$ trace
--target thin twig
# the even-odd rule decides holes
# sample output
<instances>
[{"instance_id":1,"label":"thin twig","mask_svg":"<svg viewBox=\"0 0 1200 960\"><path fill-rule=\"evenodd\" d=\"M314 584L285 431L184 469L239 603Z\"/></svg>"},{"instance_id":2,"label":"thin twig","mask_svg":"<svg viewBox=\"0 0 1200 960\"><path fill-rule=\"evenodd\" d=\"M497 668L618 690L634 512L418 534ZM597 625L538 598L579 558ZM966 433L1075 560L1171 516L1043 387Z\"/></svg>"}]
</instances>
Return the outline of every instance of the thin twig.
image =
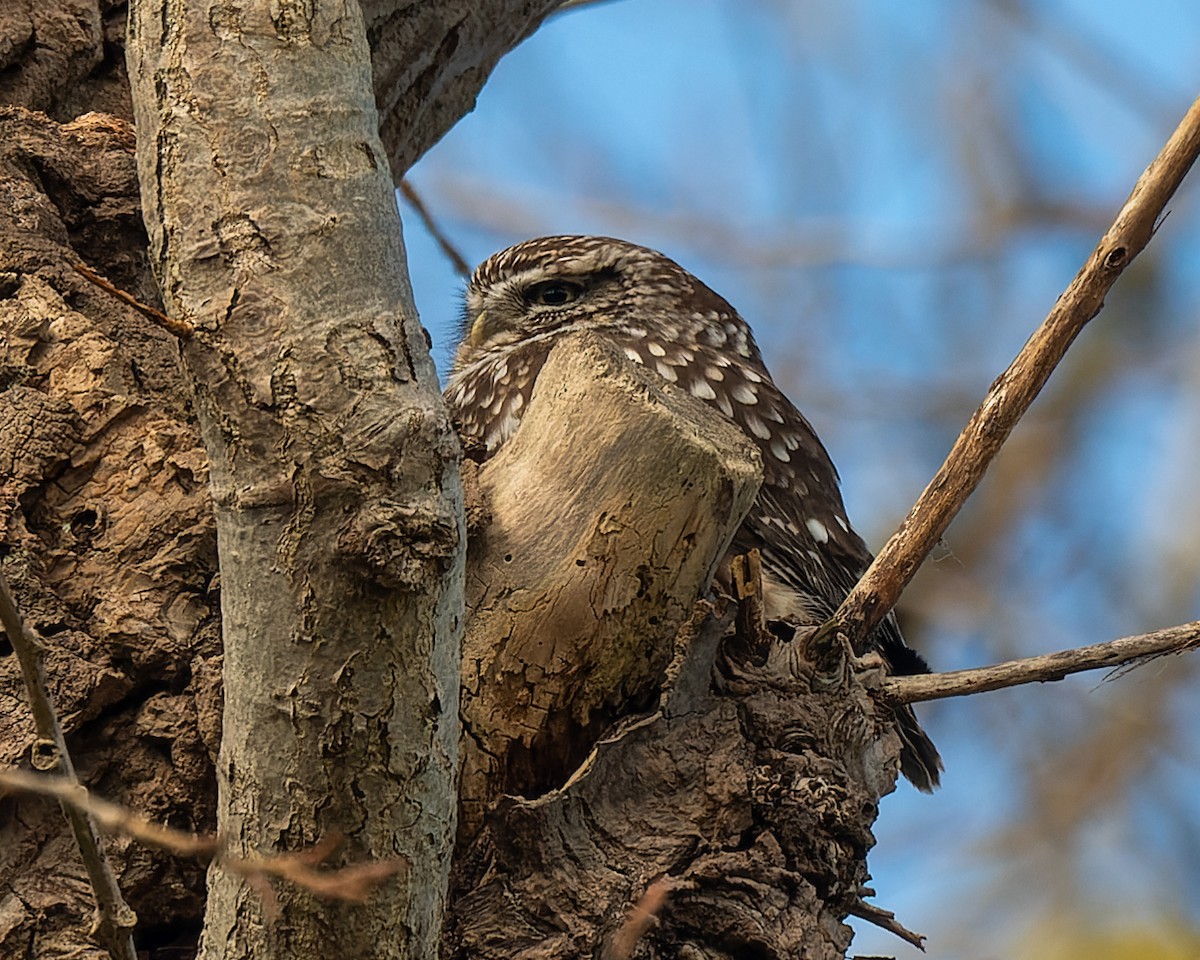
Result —
<instances>
[{"instance_id":1,"label":"thin twig","mask_svg":"<svg viewBox=\"0 0 1200 960\"><path fill-rule=\"evenodd\" d=\"M57 769L64 784L80 789L59 722L47 689L41 645L24 623L5 577L0 572L0 620L18 659L31 707L38 739L33 752L33 763L42 770ZM86 813L63 801L63 810L74 835L93 890L97 906L96 934L101 944L114 960L137 960L131 932L138 921L136 915L124 900L113 872L100 844L95 825Z\"/></svg>"},{"instance_id":2,"label":"thin twig","mask_svg":"<svg viewBox=\"0 0 1200 960\"><path fill-rule=\"evenodd\" d=\"M1101 668L1108 668L1168 654L1177 654L1200 648L1200 620L1178 626L1084 647L1016 660L981 668L913 676L891 677L884 680L880 689L882 696L896 703L910 703L979 693L1032 682L1058 681L1071 674Z\"/></svg>"},{"instance_id":3,"label":"thin twig","mask_svg":"<svg viewBox=\"0 0 1200 960\"><path fill-rule=\"evenodd\" d=\"M649 885L636 904L631 908L622 925L613 935L602 954L602 960L628 960L633 954L638 942L654 925L670 894L680 883L667 877L661 877Z\"/></svg>"},{"instance_id":4,"label":"thin twig","mask_svg":"<svg viewBox=\"0 0 1200 960\"><path fill-rule=\"evenodd\" d=\"M404 861L395 859L364 862L337 869L316 869L340 846L341 838L330 838L307 850L272 856L241 857L232 855L218 836L195 834L159 825L133 810L92 796L83 785L62 777L49 777L13 769L0 769L0 792L19 792L53 797L66 807L90 818L107 832L126 835L145 845L179 855L211 860L227 870L251 879L273 877L289 881L323 898L362 902L380 882L404 870Z\"/></svg>"},{"instance_id":5,"label":"thin twig","mask_svg":"<svg viewBox=\"0 0 1200 960\"><path fill-rule=\"evenodd\" d=\"M891 933L924 952L924 946L925 936L909 930L900 923L892 912L859 899L849 907L849 913L854 916L867 921Z\"/></svg>"},{"instance_id":6,"label":"thin twig","mask_svg":"<svg viewBox=\"0 0 1200 960\"><path fill-rule=\"evenodd\" d=\"M427 230L453 265L457 273L465 279L470 279L472 272L471 267L450 241L437 223L419 195L407 180L401 180L400 191L422 221Z\"/></svg>"},{"instance_id":7,"label":"thin twig","mask_svg":"<svg viewBox=\"0 0 1200 960\"><path fill-rule=\"evenodd\" d=\"M164 329L183 340L190 340L195 334L195 327L187 321L175 319L148 305L141 303L131 294L118 288L81 264L72 264L73 269L99 288L128 305Z\"/></svg>"},{"instance_id":8,"label":"thin twig","mask_svg":"<svg viewBox=\"0 0 1200 960\"><path fill-rule=\"evenodd\" d=\"M1101 311L1106 294L1117 278L1149 242L1166 205L1200 153L1200 101L1196 100L1156 159L1146 168L1119 214L1071 284L1007 370L994 383L939 470L895 533L819 635L841 630L861 652L870 633L888 613L920 565L984 475L986 469L1083 327Z\"/></svg>"},{"instance_id":9,"label":"thin twig","mask_svg":"<svg viewBox=\"0 0 1200 960\"><path fill-rule=\"evenodd\" d=\"M551 14L554 15L576 11L585 7L598 5L602 3L610 2L610 0L563 0Z\"/></svg>"}]
</instances>

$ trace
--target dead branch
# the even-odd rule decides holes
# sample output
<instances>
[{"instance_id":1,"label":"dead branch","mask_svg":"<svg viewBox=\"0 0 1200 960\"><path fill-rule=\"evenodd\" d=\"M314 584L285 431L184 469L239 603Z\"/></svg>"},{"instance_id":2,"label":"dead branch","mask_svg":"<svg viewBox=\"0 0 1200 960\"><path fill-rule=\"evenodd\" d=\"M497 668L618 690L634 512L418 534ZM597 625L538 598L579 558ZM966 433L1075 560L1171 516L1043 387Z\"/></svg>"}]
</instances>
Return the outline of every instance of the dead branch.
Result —
<instances>
[{"instance_id":1,"label":"dead branch","mask_svg":"<svg viewBox=\"0 0 1200 960\"><path fill-rule=\"evenodd\" d=\"M881 685L881 695L894 702L910 703L979 693L1032 682L1058 681L1071 674L1095 669L1115 667L1168 654L1178 654L1200 647L1200 620L1182 625L1093 645L1007 662L986 667L924 675L886 678Z\"/></svg>"},{"instance_id":2,"label":"dead branch","mask_svg":"<svg viewBox=\"0 0 1200 960\"><path fill-rule=\"evenodd\" d=\"M947 458L898 529L833 616L829 626L846 634L857 650L890 609L971 493L1018 421L1028 409L1079 332L1101 310L1106 294L1117 278L1150 241L1166 205L1200 153L1200 102L1197 98L1158 156L1142 174L1121 211L1070 285L1006 371L995 382L953 446Z\"/></svg>"},{"instance_id":3,"label":"dead branch","mask_svg":"<svg viewBox=\"0 0 1200 960\"><path fill-rule=\"evenodd\" d=\"M440 248L451 262L456 272L464 279L470 279L472 272L470 267L465 259L451 242L434 218L421 197L406 179L400 182L399 189L406 200L412 207Z\"/></svg>"},{"instance_id":4,"label":"dead branch","mask_svg":"<svg viewBox=\"0 0 1200 960\"><path fill-rule=\"evenodd\" d=\"M90 282L115 298L125 303L157 325L183 340L189 340L195 335L195 328L190 322L173 318L151 306L141 303L131 294L122 290L81 264L71 264L72 268Z\"/></svg>"},{"instance_id":5,"label":"dead branch","mask_svg":"<svg viewBox=\"0 0 1200 960\"><path fill-rule=\"evenodd\" d=\"M850 914L866 921L898 937L923 952L926 936L909 930L900 923L892 912L859 899L849 907Z\"/></svg>"},{"instance_id":6,"label":"dead branch","mask_svg":"<svg viewBox=\"0 0 1200 960\"><path fill-rule=\"evenodd\" d=\"M223 840L217 835L196 834L159 825L136 811L92 796L84 786L65 777L50 777L13 769L0 770L0 795L9 792L47 796L56 799L65 807L89 818L106 832L125 835L145 845L178 855L214 861L224 869L254 881L272 877L288 881L324 899L363 902L380 882L404 870L403 861L397 859L363 862L336 869L317 869L342 843L341 837L331 837L306 850L273 856L240 857L231 854ZM262 892L261 884L251 884Z\"/></svg>"},{"instance_id":7,"label":"dead branch","mask_svg":"<svg viewBox=\"0 0 1200 960\"><path fill-rule=\"evenodd\" d=\"M492 519L472 540L467 569L467 606L471 613L463 648L462 714L464 730L460 793L460 839L473 835L489 806L502 794L524 794L565 782L604 731L657 688L678 630L710 582L718 562L758 490L762 470L756 449L738 429L698 400L674 389L592 333L574 334L550 353L518 432L478 472L478 488Z\"/></svg>"},{"instance_id":8,"label":"dead branch","mask_svg":"<svg viewBox=\"0 0 1200 960\"><path fill-rule=\"evenodd\" d=\"M80 789L60 725L46 686L42 646L25 625L5 577L0 572L0 620L17 656L30 703L38 739L33 751L32 762L42 770L59 769L63 784ZM95 896L97 908L96 936L113 960L137 960L131 932L137 923L136 915L123 898L115 876L100 844L95 825L86 812L60 798L65 815L74 835Z\"/></svg>"},{"instance_id":9,"label":"dead branch","mask_svg":"<svg viewBox=\"0 0 1200 960\"><path fill-rule=\"evenodd\" d=\"M604 960L626 960L633 956L634 950L642 936L653 927L673 888L671 878L661 877L649 885L639 900L631 909L622 925L613 936L602 956Z\"/></svg>"}]
</instances>

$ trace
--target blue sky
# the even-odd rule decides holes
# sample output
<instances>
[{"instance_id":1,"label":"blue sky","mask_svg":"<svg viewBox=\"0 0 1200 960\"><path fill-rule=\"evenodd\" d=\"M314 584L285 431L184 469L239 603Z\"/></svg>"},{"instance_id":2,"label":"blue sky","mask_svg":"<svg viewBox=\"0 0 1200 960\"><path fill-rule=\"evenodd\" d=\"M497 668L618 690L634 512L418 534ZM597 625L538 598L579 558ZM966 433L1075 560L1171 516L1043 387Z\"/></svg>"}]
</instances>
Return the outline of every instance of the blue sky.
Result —
<instances>
[{"instance_id":1,"label":"blue sky","mask_svg":"<svg viewBox=\"0 0 1200 960\"><path fill-rule=\"evenodd\" d=\"M905 513L985 389L1047 312L1200 87L1200 8L1188 0L1142 0L1135 13L1117 0L768 2L629 0L597 4L557 17L499 65L473 111L412 170L411 180L469 262L531 235L555 232L607 232L665 250L739 307L754 328L775 377L816 424L840 467L852 520L878 546ZM923 572L913 590L923 644L937 667L947 669L1102 640L1200 616L1194 548L1200 529L1195 483L1200 412L1200 184L1187 182L1140 272L1129 271L992 472L994 476L946 537L951 555ZM997 957L1055 895L1053 871L997 847L1001 832L1028 820L1030 761L1151 698L1170 700L1175 734L1197 721L1196 711L1146 672L1103 686L1098 676L925 707L921 713L948 761L945 787L931 799L903 786L884 802L871 864L880 903L931 937L930 957ZM1096 910L1121 902L1120 921L1167 906L1200 927L1200 897L1178 886L1165 905L1144 874L1188 875L1179 847L1195 810L1196 752L1183 735L1151 763L1153 777L1055 848ZM462 285L416 218L402 205L414 290L441 369L449 362ZM851 952L917 956L896 939L865 927ZM989 520L1014 498L1020 498L1010 523Z\"/></svg>"}]
</instances>

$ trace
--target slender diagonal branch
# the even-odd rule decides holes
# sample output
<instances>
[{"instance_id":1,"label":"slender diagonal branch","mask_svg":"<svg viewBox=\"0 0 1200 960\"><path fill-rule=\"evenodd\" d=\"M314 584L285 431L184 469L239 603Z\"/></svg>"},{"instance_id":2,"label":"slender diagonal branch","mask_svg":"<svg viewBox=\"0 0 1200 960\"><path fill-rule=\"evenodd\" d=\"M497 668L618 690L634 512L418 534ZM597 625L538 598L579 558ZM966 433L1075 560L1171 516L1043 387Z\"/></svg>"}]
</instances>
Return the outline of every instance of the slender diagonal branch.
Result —
<instances>
[{"instance_id":1,"label":"slender diagonal branch","mask_svg":"<svg viewBox=\"0 0 1200 960\"><path fill-rule=\"evenodd\" d=\"M183 340L189 340L195 335L195 329L189 321L175 319L154 308L139 301L132 295L112 284L82 264L71 264L72 268L90 282L132 308L164 329Z\"/></svg>"},{"instance_id":2,"label":"slender diagonal branch","mask_svg":"<svg viewBox=\"0 0 1200 960\"><path fill-rule=\"evenodd\" d=\"M430 234L435 240L458 274L465 279L469 279L472 272L470 266L445 233L435 219L422 198L407 180L401 180L399 187L401 193L417 214Z\"/></svg>"},{"instance_id":3,"label":"slender diagonal branch","mask_svg":"<svg viewBox=\"0 0 1200 960\"><path fill-rule=\"evenodd\" d=\"M881 685L881 695L894 702L909 703L974 694L1032 682L1058 681L1071 674L1095 669L1115 667L1163 655L1180 653L1200 648L1200 620L1177 626L1093 645L972 669L915 676L889 677Z\"/></svg>"},{"instance_id":4,"label":"slender diagonal branch","mask_svg":"<svg viewBox=\"0 0 1200 960\"><path fill-rule=\"evenodd\" d=\"M1105 296L1117 278L1150 241L1166 205L1200 154L1200 102L1197 98L1160 153L1140 177L1125 205L1082 268L1006 371L995 382L953 446L947 458L907 516L821 633L837 630L845 634L860 652L871 631L884 618L971 493L1020 418L1024 415L1079 332L1102 308Z\"/></svg>"},{"instance_id":5,"label":"slender diagonal branch","mask_svg":"<svg viewBox=\"0 0 1200 960\"><path fill-rule=\"evenodd\" d=\"M33 764L43 770L57 769L66 783L78 785L76 775L57 716L47 690L41 645L25 625L5 577L0 573L0 620L18 658L31 707L38 739L33 752ZM100 843L95 825L87 813L63 800L62 807L76 840L97 904L97 936L113 960L137 960L131 933L138 918L125 901Z\"/></svg>"}]
</instances>

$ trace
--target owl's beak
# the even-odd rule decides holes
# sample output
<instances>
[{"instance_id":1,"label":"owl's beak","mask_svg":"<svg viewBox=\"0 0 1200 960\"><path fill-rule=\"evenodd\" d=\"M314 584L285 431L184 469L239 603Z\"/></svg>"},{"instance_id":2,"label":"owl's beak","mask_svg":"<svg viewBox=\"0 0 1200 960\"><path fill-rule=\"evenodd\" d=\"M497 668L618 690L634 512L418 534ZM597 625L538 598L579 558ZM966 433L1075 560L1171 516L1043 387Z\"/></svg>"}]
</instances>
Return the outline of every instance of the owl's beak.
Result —
<instances>
[{"instance_id":1,"label":"owl's beak","mask_svg":"<svg viewBox=\"0 0 1200 960\"><path fill-rule=\"evenodd\" d=\"M489 332L487 325L487 311L485 310L479 313L472 324L469 332L468 339L472 346L479 346L487 339Z\"/></svg>"}]
</instances>

